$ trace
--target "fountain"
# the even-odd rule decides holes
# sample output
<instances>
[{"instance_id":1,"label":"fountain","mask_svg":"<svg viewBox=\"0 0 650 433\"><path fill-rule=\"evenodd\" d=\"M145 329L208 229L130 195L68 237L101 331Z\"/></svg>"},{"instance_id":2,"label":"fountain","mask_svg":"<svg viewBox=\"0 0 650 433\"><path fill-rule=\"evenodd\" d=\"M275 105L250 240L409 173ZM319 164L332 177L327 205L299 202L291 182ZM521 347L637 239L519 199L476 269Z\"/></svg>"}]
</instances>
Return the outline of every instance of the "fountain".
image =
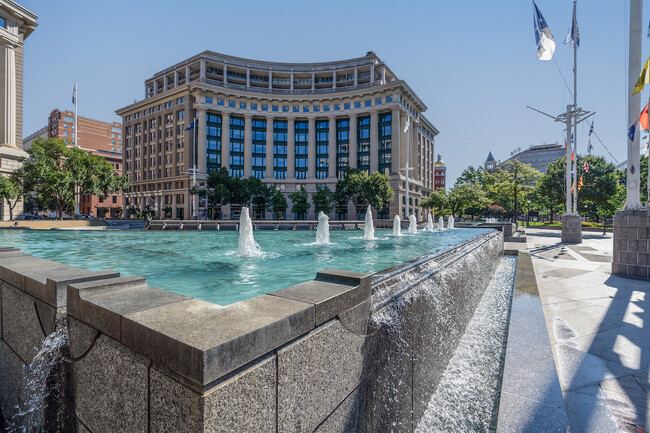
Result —
<instances>
[{"instance_id":1,"label":"fountain","mask_svg":"<svg viewBox=\"0 0 650 433\"><path fill-rule=\"evenodd\" d=\"M373 240L375 239L374 232L374 227L372 217L371 207L372 206L368 205L365 218L364 227L364 234L363 238L366 240Z\"/></svg>"},{"instance_id":2,"label":"fountain","mask_svg":"<svg viewBox=\"0 0 650 433\"><path fill-rule=\"evenodd\" d=\"M414 215L410 215L409 218L409 222L408 233L411 234L416 234L417 232L417 221L415 216Z\"/></svg>"},{"instance_id":3,"label":"fountain","mask_svg":"<svg viewBox=\"0 0 650 433\"><path fill-rule=\"evenodd\" d=\"M318 223L316 237L316 244L330 244L329 221L329 217L321 211L318 216Z\"/></svg>"},{"instance_id":4,"label":"fountain","mask_svg":"<svg viewBox=\"0 0 650 433\"><path fill-rule=\"evenodd\" d=\"M395 215L393 227L393 236L401 236L401 220L399 216L400 215Z\"/></svg>"},{"instance_id":5,"label":"fountain","mask_svg":"<svg viewBox=\"0 0 650 433\"><path fill-rule=\"evenodd\" d=\"M439 217L438 230L444 230L444 220L442 216Z\"/></svg>"},{"instance_id":6,"label":"fountain","mask_svg":"<svg viewBox=\"0 0 650 433\"><path fill-rule=\"evenodd\" d=\"M428 215L428 216L426 228L426 231L431 232L435 231L434 230L433 226L433 222L431 214Z\"/></svg>"},{"instance_id":7,"label":"fountain","mask_svg":"<svg viewBox=\"0 0 650 433\"><path fill-rule=\"evenodd\" d=\"M454 229L454 219L453 215L449 215L448 220L448 228L450 229Z\"/></svg>"},{"instance_id":8,"label":"fountain","mask_svg":"<svg viewBox=\"0 0 650 433\"><path fill-rule=\"evenodd\" d=\"M249 212L247 207L243 207L240 215L239 232L239 239L237 255L244 257L260 256L261 252L261 248L255 241L253 235L253 230L251 218L249 216Z\"/></svg>"}]
</instances>

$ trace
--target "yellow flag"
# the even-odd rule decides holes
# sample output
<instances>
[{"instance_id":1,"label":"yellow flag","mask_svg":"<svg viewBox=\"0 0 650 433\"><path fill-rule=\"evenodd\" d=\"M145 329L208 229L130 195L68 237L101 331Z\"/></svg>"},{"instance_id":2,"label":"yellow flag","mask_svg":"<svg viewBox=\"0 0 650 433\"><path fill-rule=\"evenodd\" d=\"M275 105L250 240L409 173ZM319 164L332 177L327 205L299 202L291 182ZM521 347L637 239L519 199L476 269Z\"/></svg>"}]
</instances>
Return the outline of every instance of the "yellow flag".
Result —
<instances>
[{"instance_id":1,"label":"yellow flag","mask_svg":"<svg viewBox=\"0 0 650 433\"><path fill-rule=\"evenodd\" d=\"M650 62L650 58L649 57L635 85L632 95L634 95L642 91L646 84L650 83L650 73L648 70Z\"/></svg>"}]
</instances>

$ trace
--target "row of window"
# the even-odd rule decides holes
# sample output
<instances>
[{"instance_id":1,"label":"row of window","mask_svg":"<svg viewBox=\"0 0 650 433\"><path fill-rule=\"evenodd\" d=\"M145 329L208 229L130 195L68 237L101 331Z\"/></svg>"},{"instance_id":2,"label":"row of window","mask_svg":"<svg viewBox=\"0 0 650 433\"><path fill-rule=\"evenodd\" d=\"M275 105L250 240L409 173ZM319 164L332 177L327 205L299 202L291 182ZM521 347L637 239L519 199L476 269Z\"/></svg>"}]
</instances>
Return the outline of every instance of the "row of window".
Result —
<instances>
[{"instance_id":1,"label":"row of window","mask_svg":"<svg viewBox=\"0 0 650 433\"><path fill-rule=\"evenodd\" d=\"M124 118L124 122L139 118L148 114L152 114L158 111L169 108L173 107L175 102L175 105L179 105L185 103L185 97L181 97L174 100L167 101L163 104L159 104L158 107L154 106L144 110L141 112L137 112L131 115L125 116Z\"/></svg>"},{"instance_id":2,"label":"row of window","mask_svg":"<svg viewBox=\"0 0 650 433\"><path fill-rule=\"evenodd\" d=\"M306 113L313 112L319 112L340 111L342 106L344 110L348 110L353 108L372 107L372 99L362 101L357 101L353 103L349 103L328 105L314 105L312 106L302 105L302 112ZM239 109L258 111L287 112L292 112L297 113L301 111L301 106L293 105L294 106L284 105L271 105L269 111L269 105L253 103L239 102ZM215 105L222 106L226 106L226 100L217 97ZM233 100L227 100L227 106L231 108L237 108L237 102ZM213 97L205 96L205 102L209 104L215 104ZM374 105L380 105L384 103L383 98L375 98ZM387 96L384 102L388 103L393 101L393 96Z\"/></svg>"}]
</instances>

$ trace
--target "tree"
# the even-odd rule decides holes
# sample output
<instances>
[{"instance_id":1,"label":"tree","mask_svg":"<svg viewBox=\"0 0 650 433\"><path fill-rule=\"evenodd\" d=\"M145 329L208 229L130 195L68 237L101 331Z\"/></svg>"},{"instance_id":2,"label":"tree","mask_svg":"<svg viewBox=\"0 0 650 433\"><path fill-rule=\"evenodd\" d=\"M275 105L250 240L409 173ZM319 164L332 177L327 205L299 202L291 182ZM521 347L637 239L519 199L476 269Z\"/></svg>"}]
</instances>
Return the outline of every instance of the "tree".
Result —
<instances>
[{"instance_id":1,"label":"tree","mask_svg":"<svg viewBox=\"0 0 650 433\"><path fill-rule=\"evenodd\" d=\"M486 207L489 203L486 192L477 184L471 183L454 186L447 197L447 205L453 216L461 216L464 210L471 206L480 207Z\"/></svg>"},{"instance_id":2,"label":"tree","mask_svg":"<svg viewBox=\"0 0 650 433\"><path fill-rule=\"evenodd\" d=\"M585 158L581 157L577 160L578 166L578 179L581 175L583 179L583 185L578 191L578 207L579 213L599 221L601 217L605 217L612 216L616 210L623 205L616 200L620 176L619 172L613 164L608 162L602 157L588 155ZM588 163L589 167L589 173L586 173L583 167L585 159Z\"/></svg>"},{"instance_id":3,"label":"tree","mask_svg":"<svg viewBox=\"0 0 650 433\"><path fill-rule=\"evenodd\" d=\"M8 203L10 220L13 220L13 210L20 201L25 199L30 195L31 185L25 175L24 169L21 168L11 173L9 177L4 177L0 176L0 200L4 199Z\"/></svg>"},{"instance_id":4,"label":"tree","mask_svg":"<svg viewBox=\"0 0 650 433\"><path fill-rule=\"evenodd\" d=\"M284 215L288 206L286 198L282 192L276 188L270 201L271 203L272 210L276 216L281 213Z\"/></svg>"},{"instance_id":5,"label":"tree","mask_svg":"<svg viewBox=\"0 0 650 433\"><path fill-rule=\"evenodd\" d=\"M167 205L162 209L165 215L165 218L169 218L169 216L173 210L173 208L171 206Z\"/></svg>"},{"instance_id":6,"label":"tree","mask_svg":"<svg viewBox=\"0 0 650 433\"><path fill-rule=\"evenodd\" d=\"M121 213L122 215L123 209L121 206L116 206L115 208L114 206L115 212L115 214L116 218L120 218Z\"/></svg>"},{"instance_id":7,"label":"tree","mask_svg":"<svg viewBox=\"0 0 650 433\"><path fill-rule=\"evenodd\" d=\"M292 202L292 212L298 215L302 215L306 214L309 210L311 206L308 201L308 195L304 187L301 187L300 190L293 193L289 195L289 198Z\"/></svg>"},{"instance_id":8,"label":"tree","mask_svg":"<svg viewBox=\"0 0 650 433\"><path fill-rule=\"evenodd\" d=\"M428 208L434 210L440 210L447 205L447 200L448 200L446 191L444 188L440 188L431 192L429 197L420 202L420 207Z\"/></svg>"},{"instance_id":9,"label":"tree","mask_svg":"<svg viewBox=\"0 0 650 433\"><path fill-rule=\"evenodd\" d=\"M344 178L337 181L335 195L336 202L340 205L346 205L350 200L354 203L358 217L361 211L369 204L377 210L383 209L394 197L394 192L390 186L388 177L380 172L376 172L371 175L364 171L353 168L348 168L345 173Z\"/></svg>"},{"instance_id":10,"label":"tree","mask_svg":"<svg viewBox=\"0 0 650 433\"><path fill-rule=\"evenodd\" d=\"M312 195L312 202L314 206L315 213L324 212L325 214L329 214L332 211L333 207L334 194L329 188L325 186L325 187L318 189L318 191Z\"/></svg>"},{"instance_id":11,"label":"tree","mask_svg":"<svg viewBox=\"0 0 650 433\"><path fill-rule=\"evenodd\" d=\"M133 217L137 218L138 217L140 213L138 208L134 205L129 205L127 208L128 214L129 212L129 217Z\"/></svg>"},{"instance_id":12,"label":"tree","mask_svg":"<svg viewBox=\"0 0 650 433\"><path fill-rule=\"evenodd\" d=\"M491 190L505 199L511 197L513 205L513 213L515 223L518 219L518 204L520 199L524 199L526 194L533 188L535 183L540 177L541 173L528 164L523 163L515 159L505 162L502 168L499 168L496 174L496 181Z\"/></svg>"},{"instance_id":13,"label":"tree","mask_svg":"<svg viewBox=\"0 0 650 433\"><path fill-rule=\"evenodd\" d=\"M63 210L73 204L75 191L79 187L81 191L104 198L110 193L116 193L131 186L128 177L115 174L113 166L101 156L89 154L78 148L68 148L62 140L51 138L43 140L39 139L26 151L29 155L23 166L25 175L42 201L54 200L59 218L62 217Z\"/></svg>"}]
</instances>

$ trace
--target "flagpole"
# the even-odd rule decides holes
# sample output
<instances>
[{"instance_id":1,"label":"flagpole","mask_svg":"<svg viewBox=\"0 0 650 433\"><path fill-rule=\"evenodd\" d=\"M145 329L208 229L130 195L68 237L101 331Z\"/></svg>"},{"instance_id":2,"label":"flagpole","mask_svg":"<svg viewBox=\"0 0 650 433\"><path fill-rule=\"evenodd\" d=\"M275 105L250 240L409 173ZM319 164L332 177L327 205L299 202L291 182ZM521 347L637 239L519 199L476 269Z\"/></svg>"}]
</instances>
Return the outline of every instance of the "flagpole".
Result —
<instances>
[{"instance_id":1,"label":"flagpole","mask_svg":"<svg viewBox=\"0 0 650 433\"><path fill-rule=\"evenodd\" d=\"M646 208L650 208L650 175L648 175L647 178L647 192L648 197L647 202L645 206ZM647 106L648 108L648 113L649 125L650 123L650 93L649 91L648 98ZM648 158L648 167L650 167L650 158ZM650 141L647 142L646 146L650 146ZM646 149L645 153L647 156L648 152ZM650 36L650 27L649 29L649 38ZM650 134L650 128L647 133ZM650 169L649 168L648 173L650 173ZM640 163L639 166L640 168Z\"/></svg>"},{"instance_id":2,"label":"flagpole","mask_svg":"<svg viewBox=\"0 0 650 433\"><path fill-rule=\"evenodd\" d=\"M643 7L642 0L630 0L629 53L628 79L629 83L628 96L628 117L627 128L637 123L640 110L640 94L633 95L633 90L641 69L641 50L643 21L642 14ZM641 209L643 207L640 201L640 178L639 174L640 151L640 147L638 138L641 134L634 134L634 140L630 140L627 136L627 177L626 202L623 209Z\"/></svg>"},{"instance_id":3,"label":"flagpole","mask_svg":"<svg viewBox=\"0 0 650 433\"><path fill-rule=\"evenodd\" d=\"M578 216L578 207L577 198L578 194L577 183L577 161L578 157L577 150L577 121L574 121L573 127L574 131L573 135L574 139L573 148L573 183L574 187L573 202L573 214ZM573 28L574 33L573 36L575 39L573 44L574 52L574 110L577 110L577 54L578 38L577 29ZM577 21L576 12L576 7L577 1L574 0L574 6L572 27L576 25Z\"/></svg>"},{"instance_id":4,"label":"flagpole","mask_svg":"<svg viewBox=\"0 0 650 433\"><path fill-rule=\"evenodd\" d=\"M406 202L406 218L409 218L409 171L410 169L409 164L410 142L410 138L411 132L410 127L410 115L407 114L409 122L409 127L407 131L407 141L406 162L406 166L405 170L406 174L405 184L406 190L405 196Z\"/></svg>"},{"instance_id":5,"label":"flagpole","mask_svg":"<svg viewBox=\"0 0 650 433\"><path fill-rule=\"evenodd\" d=\"M75 81L74 97L75 107L75 121L74 142L76 148L79 148L78 141L79 137L78 128L78 103L77 86L77 82ZM75 189L74 193L75 199L75 218L79 219L80 212L79 207L79 197L80 189L78 184L75 184Z\"/></svg>"},{"instance_id":6,"label":"flagpole","mask_svg":"<svg viewBox=\"0 0 650 433\"><path fill-rule=\"evenodd\" d=\"M567 105L566 122L566 139L567 147L566 151L565 184L565 197L566 215L572 214L572 200L571 177L570 167L571 165L571 160L570 156L572 151L571 134L572 114L571 105Z\"/></svg>"},{"instance_id":7,"label":"flagpole","mask_svg":"<svg viewBox=\"0 0 650 433\"><path fill-rule=\"evenodd\" d=\"M194 123L194 137L193 144L194 142L193 151L193 171L192 169L193 175L193 192L192 207L193 219L195 220L197 219L196 208L197 208L196 203L197 196L196 191L196 173L197 169L196 162L196 145L198 137L198 130L197 132L198 124L198 120L195 116Z\"/></svg>"}]
</instances>

